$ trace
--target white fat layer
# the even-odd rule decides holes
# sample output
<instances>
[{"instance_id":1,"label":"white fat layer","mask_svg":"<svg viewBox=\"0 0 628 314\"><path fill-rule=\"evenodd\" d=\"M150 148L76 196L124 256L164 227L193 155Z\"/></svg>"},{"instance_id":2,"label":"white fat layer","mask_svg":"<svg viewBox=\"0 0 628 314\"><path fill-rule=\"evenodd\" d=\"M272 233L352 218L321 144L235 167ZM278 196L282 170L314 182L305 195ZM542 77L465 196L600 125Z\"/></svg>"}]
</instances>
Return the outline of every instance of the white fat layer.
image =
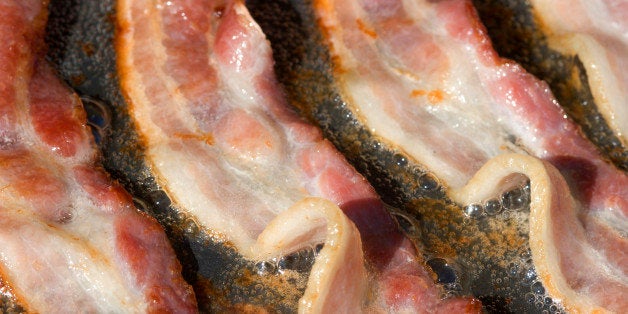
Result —
<instances>
[{"instance_id":1,"label":"white fat layer","mask_svg":"<svg viewBox=\"0 0 628 314\"><path fill-rule=\"evenodd\" d=\"M64 221L43 221L50 218L45 218L38 214L29 201L13 195L9 184L0 179L0 184L6 187L0 195L3 200L0 219L3 248L1 253L3 267L2 272L13 288L20 291L19 295L28 307L41 312L53 311L71 311L77 308L93 309L98 312L126 312L141 311L146 305L140 292L132 289L130 285L132 275L119 267L116 251L112 209L97 205L74 178L71 171L59 164L71 164L71 161L39 157L35 162L53 172L58 177L63 179L66 196L63 203L51 203L44 206L66 212L68 216L58 217Z\"/></svg>"},{"instance_id":2,"label":"white fat layer","mask_svg":"<svg viewBox=\"0 0 628 314\"><path fill-rule=\"evenodd\" d=\"M0 272L4 280L9 283L25 306L34 311L43 312L72 312L78 308L100 312L128 312L143 311L146 305L140 292L130 286L132 273L125 273L127 269L120 269L116 255L112 208L99 207L74 178L72 167L87 156L94 156L91 147L82 144L78 147L90 155L79 153L77 157L63 158L50 153L40 140L28 140L35 137L32 126L22 128L26 141L22 143L34 167L40 167L61 184L65 197L59 201L31 205L31 200L20 195L24 192L15 190L11 182L19 173L11 174L7 177L0 177L0 208L0 235L2 246L0 253ZM54 216L58 210L59 218L39 214L39 210L49 211ZM19 169L5 169L5 171L14 171Z\"/></svg>"},{"instance_id":3,"label":"white fat layer","mask_svg":"<svg viewBox=\"0 0 628 314\"><path fill-rule=\"evenodd\" d=\"M591 217L601 220L604 224L610 227L617 232L624 238L628 238L628 218L623 215L621 211L615 210L609 209L611 210L595 211L588 213Z\"/></svg>"},{"instance_id":4,"label":"white fat layer","mask_svg":"<svg viewBox=\"0 0 628 314\"><path fill-rule=\"evenodd\" d=\"M88 311L126 313L144 311L146 304L138 294L128 289L128 285L123 276L112 267L115 262L100 245L112 241L112 239L97 240L109 237L106 233L95 232L74 232L65 230L64 226L57 226L44 223L34 216L24 211L8 210L4 209L0 217L0 237L3 247L0 257L3 276L17 292L18 298L23 296L29 309L39 312L72 312L79 308ZM99 227L111 229L111 224L108 220L83 219L76 220L68 224L85 224L94 227L94 221L98 221ZM86 234L90 238L84 238L80 233Z\"/></svg>"},{"instance_id":5,"label":"white fat layer","mask_svg":"<svg viewBox=\"0 0 628 314\"><path fill-rule=\"evenodd\" d=\"M184 208L196 217L206 228L224 235L241 250L250 247L257 237L271 220L280 212L288 208L305 195L303 185L291 170L284 165L263 165L259 167L249 168L236 164L230 164L229 158L224 158L211 147L201 147L202 154L197 154L193 151L171 149L172 145L160 145L151 147L150 152L151 160L158 171L170 195ZM192 148L198 146L191 143Z\"/></svg>"}]
</instances>

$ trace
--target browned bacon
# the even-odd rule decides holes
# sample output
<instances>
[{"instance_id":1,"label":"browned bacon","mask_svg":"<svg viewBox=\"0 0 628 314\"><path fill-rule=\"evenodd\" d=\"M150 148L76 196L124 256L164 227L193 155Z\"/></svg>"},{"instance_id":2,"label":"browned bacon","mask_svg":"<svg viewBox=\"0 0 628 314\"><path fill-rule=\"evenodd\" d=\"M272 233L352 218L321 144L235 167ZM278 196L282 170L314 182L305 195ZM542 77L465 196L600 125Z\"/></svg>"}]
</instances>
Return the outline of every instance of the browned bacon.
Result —
<instances>
[{"instance_id":1,"label":"browned bacon","mask_svg":"<svg viewBox=\"0 0 628 314\"><path fill-rule=\"evenodd\" d=\"M98 157L80 101L55 75L43 58L43 32L46 20L46 1L1 1L0 6L0 37L3 43L0 52L0 281L4 291L9 290L21 306L32 312L195 312L196 306L192 290L181 277L179 264L161 227L151 218L135 209L130 196L97 166Z\"/></svg>"},{"instance_id":2,"label":"browned bacon","mask_svg":"<svg viewBox=\"0 0 628 314\"><path fill-rule=\"evenodd\" d=\"M255 260L275 258L318 243L325 243L314 264L305 294L299 304L300 311L310 312L353 312L367 308L396 311L409 310L415 312L448 309L455 311L477 311L479 302L469 299L440 300L439 293L429 273L423 269L409 240L401 235L391 217L384 211L383 204L370 186L321 135L320 131L304 122L290 110L274 77L270 47L259 27L252 19L241 1L128 1L118 2L119 33L118 42L118 58L122 87L132 107L132 116L146 143L148 161L161 184L182 209L193 215L207 228L232 243L243 256Z\"/></svg>"},{"instance_id":3,"label":"browned bacon","mask_svg":"<svg viewBox=\"0 0 628 314\"><path fill-rule=\"evenodd\" d=\"M602 159L594 146L582 137L577 127L558 106L546 84L529 75L518 65L499 57L493 49L470 1L380 1L374 0L358 1L320 0L314 1L321 28L329 45L340 94L363 124L375 135L406 152L437 175L449 188L449 195L462 204L481 203L504 191L513 177L522 174L530 179L532 189L530 246L539 276L549 293L568 309L588 311L599 309L619 311L627 306L625 296L628 291L628 267L625 256L627 250L628 176Z\"/></svg>"}]
</instances>

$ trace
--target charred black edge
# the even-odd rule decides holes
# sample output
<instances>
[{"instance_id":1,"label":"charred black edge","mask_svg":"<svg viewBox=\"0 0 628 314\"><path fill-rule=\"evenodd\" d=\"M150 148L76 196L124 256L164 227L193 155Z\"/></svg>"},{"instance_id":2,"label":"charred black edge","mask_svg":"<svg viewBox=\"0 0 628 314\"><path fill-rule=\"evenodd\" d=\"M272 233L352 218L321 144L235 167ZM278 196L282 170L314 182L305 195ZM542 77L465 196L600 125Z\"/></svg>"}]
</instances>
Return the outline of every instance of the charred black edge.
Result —
<instances>
[{"instance_id":1,"label":"charred black edge","mask_svg":"<svg viewBox=\"0 0 628 314\"><path fill-rule=\"evenodd\" d=\"M105 169L133 195L139 208L154 217L163 226L181 264L184 279L194 286L200 312L225 312L259 308L275 312L286 313L295 311L298 299L286 299L278 289L259 285L253 272L253 263L244 259L230 246L214 241L189 218L179 212L155 180L143 159L144 150L127 111L127 105L119 89L114 45L115 19L115 0L98 1L52 0L49 7L50 11L46 37L48 47L48 59L55 66L67 83L81 95L102 101L111 107L112 120L106 136L99 145L103 153L102 163ZM0 299L0 311L9 312L19 307L4 309L11 304Z\"/></svg>"},{"instance_id":2,"label":"charred black edge","mask_svg":"<svg viewBox=\"0 0 628 314\"><path fill-rule=\"evenodd\" d=\"M530 289L529 283L515 282L496 284L495 277L534 270L529 257L527 234L514 235L526 242L506 252L504 258L511 260L526 260L526 263L512 263L505 267L494 260L481 254L482 246L494 245L485 235L463 239L465 234L499 232L493 229L488 219L470 220L462 214L461 209L446 197L445 190L440 184L433 185L432 176L403 153L383 143L359 123L335 87L329 52L323 43L323 37L316 25L311 0L248 0L247 5L253 16L263 29L272 45L276 73L291 103L299 113L321 128L324 134L371 183L385 202L397 208L417 221L421 231L419 246L425 249L425 261L434 256L448 256L461 270L474 268L474 278L461 278L462 290L454 293L471 293L484 301L484 309L489 312L540 312L553 306L560 308L552 301L538 308L523 297Z\"/></svg>"},{"instance_id":3,"label":"charred black edge","mask_svg":"<svg viewBox=\"0 0 628 314\"><path fill-rule=\"evenodd\" d=\"M528 0L473 0L474 4L489 34L498 53L519 63L528 71L548 83L558 101L573 120L580 125L587 138L597 146L601 153L619 168L628 172L628 149L612 131L609 127L603 116L599 113L588 82L586 71L577 55L564 55L549 47L547 37L535 16L534 11Z\"/></svg>"}]
</instances>

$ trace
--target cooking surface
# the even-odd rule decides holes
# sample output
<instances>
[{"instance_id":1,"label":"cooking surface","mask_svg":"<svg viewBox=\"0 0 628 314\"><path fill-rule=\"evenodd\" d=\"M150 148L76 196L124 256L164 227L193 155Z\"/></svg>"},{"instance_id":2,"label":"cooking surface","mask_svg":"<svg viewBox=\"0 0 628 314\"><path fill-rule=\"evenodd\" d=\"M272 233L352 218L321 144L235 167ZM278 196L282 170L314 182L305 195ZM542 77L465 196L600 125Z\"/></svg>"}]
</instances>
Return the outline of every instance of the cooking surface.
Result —
<instances>
[{"instance_id":1,"label":"cooking surface","mask_svg":"<svg viewBox=\"0 0 628 314\"><path fill-rule=\"evenodd\" d=\"M488 312L524 312L559 311L560 307L544 294L544 289L536 278L527 241L528 226L529 192L525 182L502 196L503 207L461 208L449 200L437 180L398 151L385 146L360 127L332 87L327 52L321 47L310 9L300 1L249 1L247 5L273 45L279 81L286 84L288 75L299 75L303 86L286 85L287 94L297 107L305 101L298 98L300 88L314 84L319 92L316 101L322 105L312 109L299 107L303 114L321 126L325 134L372 183L387 204L404 231L417 245L448 295L473 295L481 299ZM232 248L199 228L193 219L177 213L176 208L159 187L142 161L142 148L126 114L126 105L119 92L115 70L113 0L100 1L52 1L48 28L49 58L69 84L81 95L85 97L92 124L99 125L105 168L137 198L137 204L163 224L184 267L184 278L194 285L201 310L253 310L258 306L281 312L293 312L303 291L314 252L304 252L270 263L254 264L245 260Z\"/></svg>"}]
</instances>

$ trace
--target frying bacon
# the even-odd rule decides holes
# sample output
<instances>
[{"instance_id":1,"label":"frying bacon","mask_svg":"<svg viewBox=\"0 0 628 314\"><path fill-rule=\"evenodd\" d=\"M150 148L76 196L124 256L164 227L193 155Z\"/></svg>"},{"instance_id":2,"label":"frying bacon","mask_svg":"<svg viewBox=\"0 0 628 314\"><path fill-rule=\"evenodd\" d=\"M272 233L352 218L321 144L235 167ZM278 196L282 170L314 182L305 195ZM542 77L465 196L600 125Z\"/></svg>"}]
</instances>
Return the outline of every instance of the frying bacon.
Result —
<instances>
[{"instance_id":1,"label":"frying bacon","mask_svg":"<svg viewBox=\"0 0 628 314\"><path fill-rule=\"evenodd\" d=\"M628 35L628 4L624 1L603 0L589 1L555 1L533 0L531 4L549 36L548 40L552 48L569 55L577 55L586 69L587 78L596 104L609 125L626 146L628 139L628 105L626 107L628 91ZM570 14L555 14L555 12L570 12Z\"/></svg>"},{"instance_id":2,"label":"frying bacon","mask_svg":"<svg viewBox=\"0 0 628 314\"><path fill-rule=\"evenodd\" d=\"M524 71L520 66L497 55L470 1L347 1L319 0L314 3L320 27L327 41L334 66L334 79L341 96L366 128L393 147L397 147L428 168L449 188L449 196L463 205L485 201L506 190L512 175L523 174L531 180L530 242L534 263L545 289L568 309L583 310L605 309L617 312L628 305L624 297L628 291L626 252L627 252L628 176L601 158L594 146L582 137L577 127L564 113L545 84ZM579 259L593 261L583 266L577 263Z\"/></svg>"},{"instance_id":3,"label":"frying bacon","mask_svg":"<svg viewBox=\"0 0 628 314\"><path fill-rule=\"evenodd\" d=\"M281 256L320 242L325 245L315 261L306 290L298 308L303 311L355 311L365 307L388 310L431 311L448 307L457 311L479 311L479 301L468 299L439 300L439 292L430 275L420 264L413 246L408 239L402 236L371 187L322 136L320 131L306 123L290 110L274 76L271 50L266 38L240 1L128 1L118 1L118 64L122 88L131 106L131 114L145 142L148 163L168 194L182 209L196 217L204 227L223 236L245 257L255 260L263 260Z\"/></svg>"},{"instance_id":4,"label":"frying bacon","mask_svg":"<svg viewBox=\"0 0 628 314\"><path fill-rule=\"evenodd\" d=\"M55 75L43 58L43 33L47 14L45 1L1 1L0 6L0 37L3 43L0 54L0 275L4 291L10 291L24 309L33 312L196 312L194 293L181 276L179 264L161 227L152 219L136 210L130 196L106 175L97 164L98 157L80 101Z\"/></svg>"}]
</instances>

